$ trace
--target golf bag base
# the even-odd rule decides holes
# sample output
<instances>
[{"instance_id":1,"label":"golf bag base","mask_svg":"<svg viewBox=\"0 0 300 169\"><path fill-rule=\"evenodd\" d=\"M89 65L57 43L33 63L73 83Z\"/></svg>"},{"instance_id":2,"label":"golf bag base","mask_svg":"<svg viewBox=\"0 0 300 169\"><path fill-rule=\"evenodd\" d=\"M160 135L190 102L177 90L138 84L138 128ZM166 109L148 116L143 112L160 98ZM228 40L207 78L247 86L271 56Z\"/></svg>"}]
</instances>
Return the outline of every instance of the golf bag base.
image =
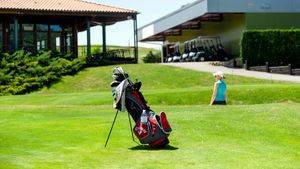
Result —
<instances>
[{"instance_id":1,"label":"golf bag base","mask_svg":"<svg viewBox=\"0 0 300 169\"><path fill-rule=\"evenodd\" d=\"M169 144L169 139L165 137L164 137L160 139L159 139L154 142L153 142L148 145L152 148L163 148Z\"/></svg>"},{"instance_id":2,"label":"golf bag base","mask_svg":"<svg viewBox=\"0 0 300 169\"><path fill-rule=\"evenodd\" d=\"M159 116L154 113L155 112L149 111L145 112L140 119L136 124L134 128L134 132L135 134L142 144L149 144L151 148L152 147L154 148L163 147L169 143L168 137L171 131L172 131L171 126L170 126L165 113L163 111ZM142 120L143 119L146 121L142 122Z\"/></svg>"}]
</instances>

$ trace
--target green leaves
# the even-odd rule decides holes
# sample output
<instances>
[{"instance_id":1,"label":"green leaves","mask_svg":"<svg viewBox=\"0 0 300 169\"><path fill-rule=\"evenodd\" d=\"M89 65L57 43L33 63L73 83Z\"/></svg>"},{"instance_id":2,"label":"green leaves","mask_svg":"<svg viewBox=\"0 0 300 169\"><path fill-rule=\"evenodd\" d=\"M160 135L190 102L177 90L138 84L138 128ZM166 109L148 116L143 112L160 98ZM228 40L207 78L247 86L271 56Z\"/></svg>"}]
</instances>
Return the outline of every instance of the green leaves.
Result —
<instances>
[{"instance_id":1,"label":"green leaves","mask_svg":"<svg viewBox=\"0 0 300 169\"><path fill-rule=\"evenodd\" d=\"M292 29L290 30L256 30L246 31L243 33L243 37L241 41L241 56L243 61L248 60L249 66L256 66L265 65L265 62L269 62L269 66L276 66L287 65L292 63L293 67L300 67L300 44L299 40L300 34L300 29Z\"/></svg>"},{"instance_id":2,"label":"green leaves","mask_svg":"<svg viewBox=\"0 0 300 169\"><path fill-rule=\"evenodd\" d=\"M161 57L159 52L154 53L151 51L149 51L149 52L143 59L144 62L147 63L157 63L161 62Z\"/></svg>"},{"instance_id":3,"label":"green leaves","mask_svg":"<svg viewBox=\"0 0 300 169\"><path fill-rule=\"evenodd\" d=\"M74 57L69 54L67 55L63 55L49 51L40 52L34 55L31 53L27 53L21 50L16 52L12 55L8 54L2 54L0 58L0 95L9 94L24 94L40 88L44 86L49 85L54 82L60 79L63 75L74 74L83 68L86 63L82 60L78 59L74 59Z\"/></svg>"}]
</instances>

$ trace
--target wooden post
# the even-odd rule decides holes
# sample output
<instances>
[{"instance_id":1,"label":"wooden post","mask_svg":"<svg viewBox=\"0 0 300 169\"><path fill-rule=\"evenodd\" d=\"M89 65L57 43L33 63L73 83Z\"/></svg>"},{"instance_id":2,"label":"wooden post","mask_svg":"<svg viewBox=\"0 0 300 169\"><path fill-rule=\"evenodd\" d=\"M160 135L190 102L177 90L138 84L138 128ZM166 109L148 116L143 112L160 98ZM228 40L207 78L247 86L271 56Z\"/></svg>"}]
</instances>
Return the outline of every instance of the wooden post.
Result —
<instances>
[{"instance_id":1,"label":"wooden post","mask_svg":"<svg viewBox=\"0 0 300 169\"><path fill-rule=\"evenodd\" d=\"M267 63L266 61L266 72L270 72L269 65L268 61Z\"/></svg>"},{"instance_id":2,"label":"wooden post","mask_svg":"<svg viewBox=\"0 0 300 169\"><path fill-rule=\"evenodd\" d=\"M106 35L106 24L104 24L106 23L102 24L102 52L105 56L107 52Z\"/></svg>"},{"instance_id":3,"label":"wooden post","mask_svg":"<svg viewBox=\"0 0 300 169\"><path fill-rule=\"evenodd\" d=\"M34 43L33 41L34 45L34 52L37 52L37 29L36 24L34 24L33 31L33 39ZM41 44L40 45L41 47Z\"/></svg>"},{"instance_id":4,"label":"wooden post","mask_svg":"<svg viewBox=\"0 0 300 169\"><path fill-rule=\"evenodd\" d=\"M162 50L161 55L161 63L164 63L164 59L165 61L164 57L164 53L167 53L167 46L163 45L162 44L161 52Z\"/></svg>"},{"instance_id":5,"label":"wooden post","mask_svg":"<svg viewBox=\"0 0 300 169\"><path fill-rule=\"evenodd\" d=\"M65 45L66 41L65 28L66 27L62 26L62 30L60 34L60 53L65 54L66 54L66 43Z\"/></svg>"},{"instance_id":6,"label":"wooden post","mask_svg":"<svg viewBox=\"0 0 300 169\"><path fill-rule=\"evenodd\" d=\"M90 20L88 19L86 20L87 28L87 57L91 57L91 40L90 35L91 37L90 28Z\"/></svg>"},{"instance_id":7,"label":"wooden post","mask_svg":"<svg viewBox=\"0 0 300 169\"><path fill-rule=\"evenodd\" d=\"M138 35L137 20L137 15L136 13L133 17L133 20L134 24L133 22L134 30L134 51L135 63L138 63Z\"/></svg>"},{"instance_id":8,"label":"wooden post","mask_svg":"<svg viewBox=\"0 0 300 169\"><path fill-rule=\"evenodd\" d=\"M2 48L0 52L1 54L5 49L5 37L4 39L5 35L4 37L5 33L5 24L3 21L2 25L2 29L1 27L2 31L2 39L0 39L1 42L2 40Z\"/></svg>"},{"instance_id":9,"label":"wooden post","mask_svg":"<svg viewBox=\"0 0 300 169\"><path fill-rule=\"evenodd\" d=\"M78 58L78 32L77 19L74 19L74 21L72 29L72 51L76 58L77 56Z\"/></svg>"},{"instance_id":10,"label":"wooden post","mask_svg":"<svg viewBox=\"0 0 300 169\"><path fill-rule=\"evenodd\" d=\"M48 24L48 28L47 37L47 49L50 50L51 50L51 28L50 24Z\"/></svg>"},{"instance_id":11,"label":"wooden post","mask_svg":"<svg viewBox=\"0 0 300 169\"><path fill-rule=\"evenodd\" d=\"M7 16L3 18L6 20L4 20L3 27L3 51L5 52L9 52L9 39L8 41L9 37L9 19Z\"/></svg>"},{"instance_id":12,"label":"wooden post","mask_svg":"<svg viewBox=\"0 0 300 169\"><path fill-rule=\"evenodd\" d=\"M247 70L249 70L248 60L245 60L244 68Z\"/></svg>"},{"instance_id":13,"label":"wooden post","mask_svg":"<svg viewBox=\"0 0 300 169\"><path fill-rule=\"evenodd\" d=\"M19 50L18 49L18 41L19 43L18 37L19 39L18 33L19 35L18 26L18 20L16 16L14 18L14 39L15 51Z\"/></svg>"},{"instance_id":14,"label":"wooden post","mask_svg":"<svg viewBox=\"0 0 300 169\"><path fill-rule=\"evenodd\" d=\"M235 57L233 60L233 66L234 68L237 67L237 62Z\"/></svg>"},{"instance_id":15,"label":"wooden post","mask_svg":"<svg viewBox=\"0 0 300 169\"><path fill-rule=\"evenodd\" d=\"M20 30L19 34L20 46L22 48L24 48L25 44L24 43L24 32L22 24L19 24Z\"/></svg>"},{"instance_id":16,"label":"wooden post","mask_svg":"<svg viewBox=\"0 0 300 169\"><path fill-rule=\"evenodd\" d=\"M289 69L289 74L292 75L293 75L292 65L290 64L288 65Z\"/></svg>"}]
</instances>

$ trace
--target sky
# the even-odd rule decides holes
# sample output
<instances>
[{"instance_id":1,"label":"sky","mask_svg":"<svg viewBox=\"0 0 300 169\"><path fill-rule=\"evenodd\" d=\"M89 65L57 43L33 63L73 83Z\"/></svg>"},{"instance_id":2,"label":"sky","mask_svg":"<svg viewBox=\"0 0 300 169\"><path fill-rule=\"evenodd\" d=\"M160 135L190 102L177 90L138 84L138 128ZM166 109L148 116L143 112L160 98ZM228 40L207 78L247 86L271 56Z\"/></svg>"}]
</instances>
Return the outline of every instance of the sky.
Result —
<instances>
[{"instance_id":1,"label":"sky","mask_svg":"<svg viewBox=\"0 0 300 169\"><path fill-rule=\"evenodd\" d=\"M184 5L191 2L196 0L88 0L88 1L110 5L120 7L132 9L136 10L140 13L138 16L138 27L145 25L165 15L170 13ZM126 21L120 22L106 28L107 34L107 44L112 45L120 45L124 46L133 45L133 20ZM102 30L100 26L96 26L91 29L91 44L102 44ZM81 32L78 37L80 45L86 45L86 32ZM160 47L158 46L143 43L139 43L140 46L149 47Z\"/></svg>"}]
</instances>

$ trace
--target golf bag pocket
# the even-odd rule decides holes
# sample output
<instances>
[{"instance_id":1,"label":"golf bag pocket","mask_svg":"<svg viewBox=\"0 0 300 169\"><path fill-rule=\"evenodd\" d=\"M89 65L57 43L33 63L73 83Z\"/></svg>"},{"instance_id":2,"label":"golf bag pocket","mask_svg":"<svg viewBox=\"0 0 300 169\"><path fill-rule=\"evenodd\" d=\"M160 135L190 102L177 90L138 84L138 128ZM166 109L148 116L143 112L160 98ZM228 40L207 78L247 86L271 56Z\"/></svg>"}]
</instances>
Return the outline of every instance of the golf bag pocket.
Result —
<instances>
[{"instance_id":1,"label":"golf bag pocket","mask_svg":"<svg viewBox=\"0 0 300 169\"><path fill-rule=\"evenodd\" d=\"M170 134L172 130L170 125L167 119L167 117L165 113L163 112L161 112L159 120L156 120L160 122L160 127L164 133L168 135Z\"/></svg>"},{"instance_id":2,"label":"golf bag pocket","mask_svg":"<svg viewBox=\"0 0 300 169\"><path fill-rule=\"evenodd\" d=\"M143 140L149 136L149 128L147 123L145 124L139 121L138 121L135 126L134 128L134 132L136 136L137 136L139 140Z\"/></svg>"},{"instance_id":3,"label":"golf bag pocket","mask_svg":"<svg viewBox=\"0 0 300 169\"><path fill-rule=\"evenodd\" d=\"M168 137L171 131L171 128L166 118L166 115L163 113L161 113L161 116L156 115L153 113L147 117L147 123L143 123L139 120L136 124L134 128L134 132L135 134L142 144L149 144L154 143L157 141L165 138Z\"/></svg>"}]
</instances>

